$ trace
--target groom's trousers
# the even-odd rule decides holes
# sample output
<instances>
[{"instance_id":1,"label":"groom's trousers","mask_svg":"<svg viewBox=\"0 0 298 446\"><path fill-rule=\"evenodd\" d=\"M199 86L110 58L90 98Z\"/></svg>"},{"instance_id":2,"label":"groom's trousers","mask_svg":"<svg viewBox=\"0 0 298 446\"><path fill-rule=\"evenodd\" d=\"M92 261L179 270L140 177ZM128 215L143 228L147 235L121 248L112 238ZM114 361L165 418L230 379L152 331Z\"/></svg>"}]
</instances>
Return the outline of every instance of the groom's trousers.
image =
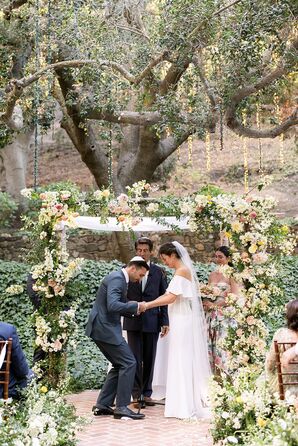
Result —
<instances>
[{"instance_id":1,"label":"groom's trousers","mask_svg":"<svg viewBox=\"0 0 298 446\"><path fill-rule=\"evenodd\" d=\"M94 341L108 361L112 364L112 368L109 371L103 386L99 394L96 405L99 406L113 406L116 397L116 407L122 407L130 404L133 385L135 376L136 366L136 361L133 354L125 340L123 339L120 345L115 345L99 341Z\"/></svg>"}]
</instances>

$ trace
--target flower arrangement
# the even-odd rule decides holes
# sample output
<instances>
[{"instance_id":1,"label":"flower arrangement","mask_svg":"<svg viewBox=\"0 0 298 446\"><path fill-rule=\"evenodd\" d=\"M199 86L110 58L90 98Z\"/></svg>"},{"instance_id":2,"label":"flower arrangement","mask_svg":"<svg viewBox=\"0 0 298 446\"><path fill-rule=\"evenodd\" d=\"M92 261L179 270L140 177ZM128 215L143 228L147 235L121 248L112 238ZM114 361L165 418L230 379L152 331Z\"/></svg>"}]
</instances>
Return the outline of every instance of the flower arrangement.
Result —
<instances>
[{"instance_id":1,"label":"flower arrangement","mask_svg":"<svg viewBox=\"0 0 298 446\"><path fill-rule=\"evenodd\" d=\"M9 404L3 402L0 406L0 419L1 441L1 446L53 446L58 444L71 446L76 444L76 433L82 421L76 417L74 407L66 403L61 393L53 390L48 391L46 387L35 384L31 384L24 392L23 399Z\"/></svg>"},{"instance_id":2,"label":"flower arrangement","mask_svg":"<svg viewBox=\"0 0 298 446\"><path fill-rule=\"evenodd\" d=\"M270 395L265 377L261 375L257 367L255 369L242 367L237 374L233 374L233 383L228 375L221 378L223 382L219 383L214 379L211 385L210 394L214 419L214 426L212 430L213 440L220 445L229 445L236 444L248 446L260 445L264 446L274 445L295 445L293 431L294 426L298 427L298 420L295 412L294 407L289 406L287 402L279 400L278 395ZM286 443L285 438L292 438L292 442ZM284 442L278 443L280 435ZM276 443L272 442L275 437Z\"/></svg>"}]
</instances>

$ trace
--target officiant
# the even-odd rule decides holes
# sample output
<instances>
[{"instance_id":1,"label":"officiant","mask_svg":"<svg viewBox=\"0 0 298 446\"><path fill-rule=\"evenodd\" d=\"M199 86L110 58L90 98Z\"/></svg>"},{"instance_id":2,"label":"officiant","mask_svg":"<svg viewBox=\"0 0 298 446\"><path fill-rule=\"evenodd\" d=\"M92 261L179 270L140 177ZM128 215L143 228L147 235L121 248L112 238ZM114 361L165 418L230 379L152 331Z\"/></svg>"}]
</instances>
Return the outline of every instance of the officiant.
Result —
<instances>
[{"instance_id":1,"label":"officiant","mask_svg":"<svg viewBox=\"0 0 298 446\"><path fill-rule=\"evenodd\" d=\"M124 318L123 329L127 331L127 337L128 343L135 357L137 364L135 379L132 396L136 404L142 395L144 403L148 406L154 405L152 398L152 383L157 344L160 332L163 337L169 332L169 323L167 306L162 307L154 308L133 318ZM165 273L163 269L151 261L153 247L153 243L151 239L146 237L142 237L136 240L135 245L136 255L142 257L148 264L149 270L140 283L136 282L129 282L128 289L127 299L132 300L149 302L164 294L167 287L167 282Z\"/></svg>"}]
</instances>

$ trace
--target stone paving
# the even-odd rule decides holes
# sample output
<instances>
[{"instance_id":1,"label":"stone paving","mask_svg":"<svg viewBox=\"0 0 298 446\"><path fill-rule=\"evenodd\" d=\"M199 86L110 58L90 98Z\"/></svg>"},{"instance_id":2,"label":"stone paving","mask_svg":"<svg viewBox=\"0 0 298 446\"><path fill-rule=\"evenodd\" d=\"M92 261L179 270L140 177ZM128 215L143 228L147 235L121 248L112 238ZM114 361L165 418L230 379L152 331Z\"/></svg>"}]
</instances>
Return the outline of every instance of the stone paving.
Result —
<instances>
[{"instance_id":1,"label":"stone paving","mask_svg":"<svg viewBox=\"0 0 298 446\"><path fill-rule=\"evenodd\" d=\"M78 416L87 416L88 422L78 434L78 446L170 446L212 446L212 440L209 432L210 422L206 420L198 421L185 421L172 418L163 418L163 406L158 405L141 410L146 416L144 420L116 420L111 416L103 416L95 417L91 414L91 410L97 398L98 391L91 391L85 391L79 394L73 394L68 397L68 401L75 405Z\"/></svg>"}]
</instances>

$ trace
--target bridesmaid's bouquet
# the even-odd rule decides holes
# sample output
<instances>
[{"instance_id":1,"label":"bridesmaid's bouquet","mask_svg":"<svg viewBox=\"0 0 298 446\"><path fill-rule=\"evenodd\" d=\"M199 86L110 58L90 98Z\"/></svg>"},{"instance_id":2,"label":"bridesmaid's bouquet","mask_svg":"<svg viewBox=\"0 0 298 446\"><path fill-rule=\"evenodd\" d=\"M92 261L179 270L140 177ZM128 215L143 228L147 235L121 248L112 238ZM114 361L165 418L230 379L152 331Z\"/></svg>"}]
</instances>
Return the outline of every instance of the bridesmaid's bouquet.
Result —
<instances>
[{"instance_id":1,"label":"bridesmaid's bouquet","mask_svg":"<svg viewBox=\"0 0 298 446\"><path fill-rule=\"evenodd\" d=\"M219 297L224 297L224 292L226 291L226 287L219 284L218 285L202 284L200 287L200 291L202 299L207 299L213 302Z\"/></svg>"}]
</instances>

